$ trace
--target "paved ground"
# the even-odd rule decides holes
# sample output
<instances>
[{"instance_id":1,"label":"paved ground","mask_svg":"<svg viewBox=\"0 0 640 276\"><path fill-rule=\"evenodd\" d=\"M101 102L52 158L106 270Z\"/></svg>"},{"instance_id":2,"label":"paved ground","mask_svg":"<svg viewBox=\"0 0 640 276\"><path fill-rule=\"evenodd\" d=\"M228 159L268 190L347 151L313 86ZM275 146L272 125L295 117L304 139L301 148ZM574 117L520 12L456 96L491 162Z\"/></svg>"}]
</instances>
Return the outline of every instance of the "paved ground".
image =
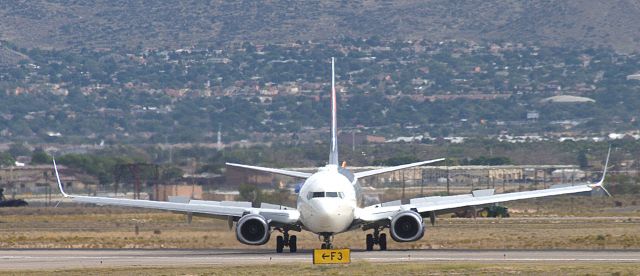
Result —
<instances>
[{"instance_id":1,"label":"paved ground","mask_svg":"<svg viewBox=\"0 0 640 276\"><path fill-rule=\"evenodd\" d=\"M269 250L260 249L254 250L173 250L169 249L147 250L87 250L83 249L73 250L60 249L56 250L28 249L24 250L0 250L0 271L13 270L37 270L100 267L167 266L255 265L259 264L312 263L312 251L305 251L293 254L288 253L276 254ZM547 250L543 251L501 250L410 250L406 251L375 251L371 252L359 251L352 251L352 262L360 261L393 263L406 262L447 262L451 261L462 262L500 263L507 262L570 262L633 263L640 263L640 251L599 251Z\"/></svg>"}]
</instances>

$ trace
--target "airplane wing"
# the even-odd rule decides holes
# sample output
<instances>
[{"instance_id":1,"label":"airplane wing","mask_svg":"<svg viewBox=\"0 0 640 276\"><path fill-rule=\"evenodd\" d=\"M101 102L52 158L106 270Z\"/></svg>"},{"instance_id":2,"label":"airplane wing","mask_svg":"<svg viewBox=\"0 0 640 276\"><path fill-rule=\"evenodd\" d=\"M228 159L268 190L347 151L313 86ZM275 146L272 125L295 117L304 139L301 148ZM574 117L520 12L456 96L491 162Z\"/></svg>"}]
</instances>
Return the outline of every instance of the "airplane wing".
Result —
<instances>
[{"instance_id":1,"label":"airplane wing","mask_svg":"<svg viewBox=\"0 0 640 276\"><path fill-rule=\"evenodd\" d=\"M547 189L499 194L494 194L494 189L478 190L474 191L470 194L450 196L440 196L424 197L411 199L409 204L400 204L400 201L372 205L359 210L358 218L363 222L374 222L388 219L397 213L406 210L413 210L419 213L424 217L432 216L436 213L440 213L463 207L484 205L509 201L534 198L578 193L591 191L595 189L603 189L606 193L610 195L603 185L607 169L610 152L610 148L602 177L600 181L596 183L584 183L571 186L563 185L555 185Z\"/></svg>"},{"instance_id":2,"label":"airplane wing","mask_svg":"<svg viewBox=\"0 0 640 276\"><path fill-rule=\"evenodd\" d=\"M237 167L247 169L265 172L300 178L308 178L313 174L309 173L301 172L285 170L281 169L270 168L255 166L246 165L233 163L226 163L227 166Z\"/></svg>"},{"instance_id":3,"label":"airplane wing","mask_svg":"<svg viewBox=\"0 0 640 276\"><path fill-rule=\"evenodd\" d=\"M371 222L390 218L396 213L405 210L413 210L421 214L425 217L429 216L429 212L442 212L468 206L478 206L516 200L544 197L558 195L571 194L591 191L596 188L601 187L602 183L586 184L564 187L555 187L540 190L499 194L493 194L493 189L475 191L471 194L458 195L452 196L442 196L426 197L411 199L409 204L396 204L390 203L389 205L379 204L363 208L359 216L360 220Z\"/></svg>"},{"instance_id":4,"label":"airplane wing","mask_svg":"<svg viewBox=\"0 0 640 276\"><path fill-rule=\"evenodd\" d=\"M418 162L391 167L387 167L379 169L353 173L357 179L362 178L375 175L394 171L408 168L418 166L434 163L439 162L445 160L445 158L438 158L440 159L436 159Z\"/></svg>"},{"instance_id":5,"label":"airplane wing","mask_svg":"<svg viewBox=\"0 0 640 276\"><path fill-rule=\"evenodd\" d=\"M118 198L87 196L73 195L67 194L64 190L58 174L57 166L54 158L53 162L59 189L65 198L70 198L73 202L84 203L90 203L100 205L107 205L131 207L154 209L195 214L206 215L216 217L241 217L246 214L260 214L269 221L277 224L288 225L298 224L300 215L297 210L285 208L281 209L277 209L270 206L266 208L254 208L246 204L234 204L234 202L201 201L193 200L188 203L166 202L159 201L141 200Z\"/></svg>"}]
</instances>

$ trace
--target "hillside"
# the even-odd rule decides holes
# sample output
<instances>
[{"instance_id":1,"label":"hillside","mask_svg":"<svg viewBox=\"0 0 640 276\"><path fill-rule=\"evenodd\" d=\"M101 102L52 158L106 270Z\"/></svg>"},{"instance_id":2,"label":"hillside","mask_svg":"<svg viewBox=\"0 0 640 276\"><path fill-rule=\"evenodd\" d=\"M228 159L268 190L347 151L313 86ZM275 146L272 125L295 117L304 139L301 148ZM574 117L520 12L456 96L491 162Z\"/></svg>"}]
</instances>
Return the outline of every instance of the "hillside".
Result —
<instances>
[{"instance_id":1,"label":"hillside","mask_svg":"<svg viewBox=\"0 0 640 276\"><path fill-rule=\"evenodd\" d=\"M45 0L23 1L0 1L0 39L28 48L95 48L121 46L169 47L173 48L201 43L222 44L241 41L266 42L283 42L299 40L331 40L337 37L365 37L378 36L385 39L427 38L432 40L451 39L463 39L526 42L534 41L547 45L570 45L607 46L623 52L629 52L640 47L640 33L635 31L640 24L640 3L632 0L590 1L551 0L547 1L466 1L410 0L388 1L287 1L283 0L263 1L182 1L178 2L130 0Z\"/></svg>"}]
</instances>

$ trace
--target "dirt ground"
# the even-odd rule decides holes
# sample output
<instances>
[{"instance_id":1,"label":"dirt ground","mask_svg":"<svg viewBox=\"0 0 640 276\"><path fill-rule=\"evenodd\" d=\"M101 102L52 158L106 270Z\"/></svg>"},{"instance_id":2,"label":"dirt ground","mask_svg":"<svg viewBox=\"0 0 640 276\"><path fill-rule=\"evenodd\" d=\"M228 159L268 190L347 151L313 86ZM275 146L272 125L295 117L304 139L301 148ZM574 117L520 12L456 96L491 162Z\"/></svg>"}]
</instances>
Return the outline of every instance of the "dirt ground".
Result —
<instances>
[{"instance_id":1,"label":"dirt ground","mask_svg":"<svg viewBox=\"0 0 640 276\"><path fill-rule=\"evenodd\" d=\"M533 264L527 263L490 264L474 263L414 263L392 264L376 264L361 262L348 265L332 266L297 265L237 266L203 267L171 267L167 268L145 267L123 268L94 268L63 270L39 271L17 271L7 272L7 275L119 275L250 275L280 275L286 273L290 275L524 275L637 275L640 265L632 263L625 263L613 265L574 263Z\"/></svg>"},{"instance_id":2,"label":"dirt ground","mask_svg":"<svg viewBox=\"0 0 640 276\"><path fill-rule=\"evenodd\" d=\"M443 215L438 218L434 227L427 223L427 231L423 239L410 243L397 243L390 241L389 248L400 249L422 248L439 249L640 249L640 207L636 206L634 197L599 198L575 197L560 197L551 199L521 201L505 204L511 209L512 218L480 218L476 219L452 218ZM83 206L63 203L61 207L28 207L0 209L0 248L256 248L240 244L236 239L234 231L229 230L226 221L194 217L191 224L186 223L185 215L158 211L112 207ZM365 233L359 230L337 235L334 241L335 246L354 248L364 248ZM320 246L317 235L307 232L297 233L299 249L310 249ZM263 248L275 248L275 232L269 242Z\"/></svg>"}]
</instances>

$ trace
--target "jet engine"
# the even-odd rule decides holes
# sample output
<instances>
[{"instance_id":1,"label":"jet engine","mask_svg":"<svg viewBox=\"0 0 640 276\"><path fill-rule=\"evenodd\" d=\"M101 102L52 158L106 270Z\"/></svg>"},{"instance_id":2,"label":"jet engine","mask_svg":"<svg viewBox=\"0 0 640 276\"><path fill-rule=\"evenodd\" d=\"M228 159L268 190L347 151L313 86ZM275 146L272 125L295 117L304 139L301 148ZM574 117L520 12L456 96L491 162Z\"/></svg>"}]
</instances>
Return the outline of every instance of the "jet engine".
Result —
<instances>
[{"instance_id":1,"label":"jet engine","mask_svg":"<svg viewBox=\"0 0 640 276\"><path fill-rule=\"evenodd\" d=\"M263 216L255 214L250 214L244 216L240 218L236 225L236 236L239 241L244 244L251 245L261 245L265 244L269 241L270 235L270 229L269 225L267 221Z\"/></svg>"},{"instance_id":2,"label":"jet engine","mask_svg":"<svg viewBox=\"0 0 640 276\"><path fill-rule=\"evenodd\" d=\"M415 241L421 239L424 235L425 227L421 215L416 212L412 211L402 211L394 216L391 220L390 227L390 234L394 241L399 242L410 242Z\"/></svg>"}]
</instances>

